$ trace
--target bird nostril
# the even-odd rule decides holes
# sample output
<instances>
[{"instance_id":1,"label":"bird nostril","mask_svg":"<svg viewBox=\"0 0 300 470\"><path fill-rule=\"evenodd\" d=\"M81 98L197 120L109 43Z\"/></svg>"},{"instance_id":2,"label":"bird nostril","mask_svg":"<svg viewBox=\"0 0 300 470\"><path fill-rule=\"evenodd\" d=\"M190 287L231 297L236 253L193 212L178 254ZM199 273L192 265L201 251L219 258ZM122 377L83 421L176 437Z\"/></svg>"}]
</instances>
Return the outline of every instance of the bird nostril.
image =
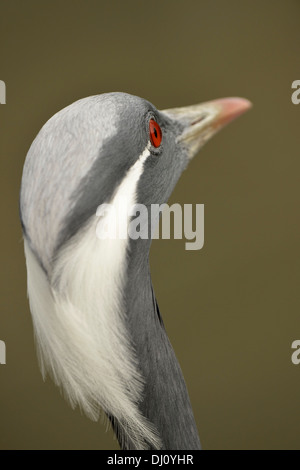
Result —
<instances>
[{"instance_id":1,"label":"bird nostril","mask_svg":"<svg viewBox=\"0 0 300 470\"><path fill-rule=\"evenodd\" d=\"M205 119L207 115L205 114L203 115L199 118L192 122L191 125L194 125L199 123Z\"/></svg>"}]
</instances>

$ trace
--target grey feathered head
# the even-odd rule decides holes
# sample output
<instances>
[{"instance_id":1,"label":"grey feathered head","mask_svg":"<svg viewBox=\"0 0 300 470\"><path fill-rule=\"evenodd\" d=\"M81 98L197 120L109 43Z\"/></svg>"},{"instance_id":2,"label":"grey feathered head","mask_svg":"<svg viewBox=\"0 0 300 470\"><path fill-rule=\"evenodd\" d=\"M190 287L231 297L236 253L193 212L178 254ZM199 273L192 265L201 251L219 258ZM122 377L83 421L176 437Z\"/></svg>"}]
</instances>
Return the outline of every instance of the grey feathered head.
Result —
<instances>
[{"instance_id":1,"label":"grey feathered head","mask_svg":"<svg viewBox=\"0 0 300 470\"><path fill-rule=\"evenodd\" d=\"M127 268L128 240L100 240L96 238L97 208L102 203L116 204L121 200L127 204L139 203L147 206L166 202L183 170L202 145L224 124L247 109L250 102L237 98L218 100L190 107L159 111L146 100L123 93L110 93L79 100L56 114L46 123L32 143L25 162L21 186L20 211L23 228L28 277L28 290L42 373L49 371L74 406L78 404L91 418L96 419L101 407L110 416L114 416L123 430L124 446L135 448L160 447L162 439L154 425L140 411L138 405L142 397L145 379L141 371L132 336L126 326L126 310L123 293L127 282ZM156 126L151 137L150 122Z\"/></svg>"}]
</instances>

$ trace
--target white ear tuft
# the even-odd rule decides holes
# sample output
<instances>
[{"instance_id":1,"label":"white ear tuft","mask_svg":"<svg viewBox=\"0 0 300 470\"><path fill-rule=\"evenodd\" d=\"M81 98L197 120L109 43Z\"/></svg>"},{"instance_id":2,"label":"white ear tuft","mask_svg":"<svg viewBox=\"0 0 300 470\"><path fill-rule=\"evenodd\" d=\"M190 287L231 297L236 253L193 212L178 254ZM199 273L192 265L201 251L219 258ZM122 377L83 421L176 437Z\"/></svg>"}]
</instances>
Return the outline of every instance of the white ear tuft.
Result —
<instances>
[{"instance_id":1,"label":"white ear tuft","mask_svg":"<svg viewBox=\"0 0 300 470\"><path fill-rule=\"evenodd\" d=\"M25 239L25 250L28 278L28 291L41 369L44 376L48 371L65 394L72 406L78 405L92 419L97 420L101 408L116 419L120 428L124 447L133 446L137 449L160 448L160 440L151 424L141 414L137 405L142 400L143 379L138 371L137 362L126 328L126 320L122 303L122 291L126 266L127 239L111 239L99 240L96 235L96 227L98 219L95 215L86 227L78 232L60 251L50 273L46 275ZM112 204L117 204L119 198L127 200L128 204L134 204L136 185L149 152L146 148L142 155L128 172L112 200Z\"/></svg>"}]
</instances>

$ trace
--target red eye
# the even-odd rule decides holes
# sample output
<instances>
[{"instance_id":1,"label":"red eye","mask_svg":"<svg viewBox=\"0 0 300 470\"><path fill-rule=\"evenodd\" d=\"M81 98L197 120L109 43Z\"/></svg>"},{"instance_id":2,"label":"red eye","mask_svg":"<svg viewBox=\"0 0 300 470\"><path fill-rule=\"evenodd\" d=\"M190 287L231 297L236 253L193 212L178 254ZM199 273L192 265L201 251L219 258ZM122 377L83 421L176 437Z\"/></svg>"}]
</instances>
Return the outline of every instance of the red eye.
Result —
<instances>
[{"instance_id":1,"label":"red eye","mask_svg":"<svg viewBox=\"0 0 300 470\"><path fill-rule=\"evenodd\" d=\"M152 118L149 122L149 130L150 138L152 145L156 148L160 146L162 139L162 132L160 127L157 122L153 119Z\"/></svg>"}]
</instances>

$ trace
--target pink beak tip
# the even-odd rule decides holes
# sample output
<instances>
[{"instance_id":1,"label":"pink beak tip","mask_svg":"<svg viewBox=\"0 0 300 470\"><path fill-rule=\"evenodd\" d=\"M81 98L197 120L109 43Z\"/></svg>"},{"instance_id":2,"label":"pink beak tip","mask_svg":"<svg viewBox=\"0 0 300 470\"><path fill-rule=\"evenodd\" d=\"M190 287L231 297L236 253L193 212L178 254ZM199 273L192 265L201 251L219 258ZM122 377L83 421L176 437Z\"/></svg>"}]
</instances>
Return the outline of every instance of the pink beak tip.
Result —
<instances>
[{"instance_id":1,"label":"pink beak tip","mask_svg":"<svg viewBox=\"0 0 300 470\"><path fill-rule=\"evenodd\" d=\"M214 100L213 103L220 107L220 111L218 117L216 121L217 126L222 126L230 122L248 110L252 107L252 103L247 99L243 98L231 97L233 98L226 98Z\"/></svg>"}]
</instances>

